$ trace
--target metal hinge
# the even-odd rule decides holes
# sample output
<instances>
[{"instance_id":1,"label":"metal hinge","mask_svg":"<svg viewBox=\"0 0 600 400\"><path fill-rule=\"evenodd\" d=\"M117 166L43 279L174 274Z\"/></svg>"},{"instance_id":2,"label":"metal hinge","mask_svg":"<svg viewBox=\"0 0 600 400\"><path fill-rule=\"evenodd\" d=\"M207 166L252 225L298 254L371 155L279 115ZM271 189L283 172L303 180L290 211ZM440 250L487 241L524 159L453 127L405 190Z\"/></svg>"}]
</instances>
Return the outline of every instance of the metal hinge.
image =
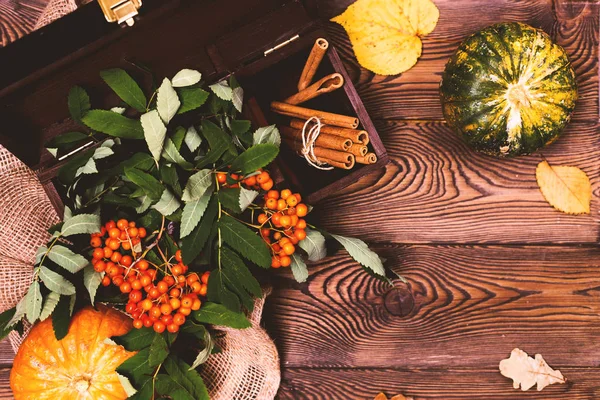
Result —
<instances>
[{"instance_id":1,"label":"metal hinge","mask_svg":"<svg viewBox=\"0 0 600 400\"><path fill-rule=\"evenodd\" d=\"M265 51L264 52L264 56L268 56L271 53L281 48L298 39L300 36L297 34L289 39Z\"/></svg>"},{"instance_id":2,"label":"metal hinge","mask_svg":"<svg viewBox=\"0 0 600 400\"><path fill-rule=\"evenodd\" d=\"M116 22L120 24L124 22L129 26L134 25L134 17L138 15L138 11L142 4L142 0L98 0L102 10L108 22Z\"/></svg>"}]
</instances>

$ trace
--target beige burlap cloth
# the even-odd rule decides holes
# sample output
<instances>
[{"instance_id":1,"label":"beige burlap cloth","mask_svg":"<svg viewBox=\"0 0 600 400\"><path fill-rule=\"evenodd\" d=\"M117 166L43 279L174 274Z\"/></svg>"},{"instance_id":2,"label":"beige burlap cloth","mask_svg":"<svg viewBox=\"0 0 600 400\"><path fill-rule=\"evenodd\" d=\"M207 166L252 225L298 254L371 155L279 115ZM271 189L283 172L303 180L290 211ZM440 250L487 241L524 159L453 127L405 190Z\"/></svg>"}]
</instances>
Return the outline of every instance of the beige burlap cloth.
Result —
<instances>
[{"instance_id":1,"label":"beige burlap cloth","mask_svg":"<svg viewBox=\"0 0 600 400\"><path fill-rule=\"evenodd\" d=\"M39 246L45 244L51 236L46 230L60 220L36 174L5 148L0 145L0 279L4 282L0 289L0 312L14 307L26 292L32 280L32 267L35 262L35 254ZM22 340L16 332L12 332L9 337L15 353Z\"/></svg>"},{"instance_id":2,"label":"beige burlap cloth","mask_svg":"<svg viewBox=\"0 0 600 400\"><path fill-rule=\"evenodd\" d=\"M34 26L34 31L77 9L77 3L73 0L50 0Z\"/></svg>"},{"instance_id":3,"label":"beige burlap cloth","mask_svg":"<svg viewBox=\"0 0 600 400\"><path fill-rule=\"evenodd\" d=\"M214 327L226 335L215 339L215 341L221 349L221 353L213 354L201 369L201 374L209 390L211 400L269 400L274 399L280 384L280 367L277 349L265 330L260 327L260 321L266 297L270 294L270 290L266 290L262 298L255 301L254 309L249 318L253 327L241 330L225 327Z\"/></svg>"}]
</instances>

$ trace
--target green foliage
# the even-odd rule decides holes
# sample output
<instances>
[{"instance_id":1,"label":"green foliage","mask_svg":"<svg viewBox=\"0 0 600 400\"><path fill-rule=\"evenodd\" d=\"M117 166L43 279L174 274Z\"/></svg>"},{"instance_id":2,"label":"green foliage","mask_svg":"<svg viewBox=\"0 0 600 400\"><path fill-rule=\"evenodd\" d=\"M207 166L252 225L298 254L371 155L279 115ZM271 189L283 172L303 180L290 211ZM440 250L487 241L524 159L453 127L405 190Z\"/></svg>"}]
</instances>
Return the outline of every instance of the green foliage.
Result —
<instances>
[{"instance_id":1,"label":"green foliage","mask_svg":"<svg viewBox=\"0 0 600 400\"><path fill-rule=\"evenodd\" d=\"M270 252L262 239L254 232L230 216L224 215L219 222L219 227L224 242L228 244L245 258L264 268L270 268L271 262Z\"/></svg>"},{"instance_id":2,"label":"green foliage","mask_svg":"<svg viewBox=\"0 0 600 400\"><path fill-rule=\"evenodd\" d=\"M369 249L365 243L359 239L346 237L338 235L330 234L335 239L347 250L351 257L361 264L364 268L381 277L385 277L385 272L382 261L376 253Z\"/></svg>"},{"instance_id":3,"label":"green foliage","mask_svg":"<svg viewBox=\"0 0 600 400\"><path fill-rule=\"evenodd\" d=\"M87 111L91 108L90 104L90 100L88 95L84 89L78 86L74 86L69 92L68 97L68 108L71 116L75 121L80 121Z\"/></svg>"},{"instance_id":4,"label":"green foliage","mask_svg":"<svg viewBox=\"0 0 600 400\"><path fill-rule=\"evenodd\" d=\"M211 229L217 216L218 208L218 201L213 197L210 201L199 224L193 229L191 233L185 236L182 241L181 246L183 261L187 265L191 264L196 258L202 250L210 235Z\"/></svg>"},{"instance_id":5,"label":"green foliage","mask_svg":"<svg viewBox=\"0 0 600 400\"><path fill-rule=\"evenodd\" d=\"M90 110L81 119L83 123L93 130L107 134L116 137L126 139L142 139L144 136L142 125L139 120L131 119L111 111L101 110Z\"/></svg>"},{"instance_id":6,"label":"green foliage","mask_svg":"<svg viewBox=\"0 0 600 400\"><path fill-rule=\"evenodd\" d=\"M192 313L193 318L198 322L221 326L226 326L238 329L250 328L251 324L243 313L231 311L223 305L210 302L203 304L201 309Z\"/></svg>"},{"instance_id":7,"label":"green foliage","mask_svg":"<svg viewBox=\"0 0 600 400\"><path fill-rule=\"evenodd\" d=\"M147 101L142 90L126 71L116 68L114 69L105 70L100 72L101 77L122 100L130 106L140 112L144 112L146 109L146 105Z\"/></svg>"},{"instance_id":8,"label":"green foliage","mask_svg":"<svg viewBox=\"0 0 600 400\"><path fill-rule=\"evenodd\" d=\"M71 312L69 297L61 296L59 301L52 315L52 324L56 339L59 340L63 339L67 335L68 331L70 322Z\"/></svg>"},{"instance_id":9,"label":"green foliage","mask_svg":"<svg viewBox=\"0 0 600 400\"><path fill-rule=\"evenodd\" d=\"M251 173L259 169L264 167L273 161L279 152L279 148L276 145L267 143L261 143L253 146L238 156L231 164L231 171L235 172L239 172L244 175Z\"/></svg>"},{"instance_id":10,"label":"green foliage","mask_svg":"<svg viewBox=\"0 0 600 400\"><path fill-rule=\"evenodd\" d=\"M138 329L134 329L130 330L127 334L110 338L118 344L123 346L126 350L131 351L138 351L143 349L151 345L154 339L157 334L152 328L144 328Z\"/></svg>"},{"instance_id":11,"label":"green foliage","mask_svg":"<svg viewBox=\"0 0 600 400\"><path fill-rule=\"evenodd\" d=\"M181 106L178 111L178 114L182 114L199 108L205 104L209 96L209 92L206 91L200 88L188 87L184 88L178 88L176 91L181 102Z\"/></svg>"},{"instance_id":12,"label":"green foliage","mask_svg":"<svg viewBox=\"0 0 600 400\"><path fill-rule=\"evenodd\" d=\"M149 357L148 361L151 367L155 367L162 363L165 360L169 353L169 349L166 341L162 334L155 334L152 342L150 346Z\"/></svg>"}]
</instances>

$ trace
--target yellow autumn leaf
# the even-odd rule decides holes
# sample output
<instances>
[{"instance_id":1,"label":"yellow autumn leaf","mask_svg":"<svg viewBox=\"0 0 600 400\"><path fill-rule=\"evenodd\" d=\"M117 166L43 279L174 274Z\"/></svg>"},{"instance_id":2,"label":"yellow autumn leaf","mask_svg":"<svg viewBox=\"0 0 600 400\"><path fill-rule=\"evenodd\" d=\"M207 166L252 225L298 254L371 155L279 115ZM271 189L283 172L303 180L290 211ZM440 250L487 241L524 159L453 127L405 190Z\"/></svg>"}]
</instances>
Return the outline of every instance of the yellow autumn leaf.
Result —
<instances>
[{"instance_id":1,"label":"yellow autumn leaf","mask_svg":"<svg viewBox=\"0 0 600 400\"><path fill-rule=\"evenodd\" d=\"M439 17L439 11L431 0L358 0L347 8L345 12L331 20L344 27L348 34L358 61L361 66L381 75L394 75L406 71L415 65L422 52L422 43L420 38L432 32L436 25Z\"/></svg>"},{"instance_id":2,"label":"yellow autumn leaf","mask_svg":"<svg viewBox=\"0 0 600 400\"><path fill-rule=\"evenodd\" d=\"M589 214L592 191L591 183L586 173L576 167L566 166L552 166L546 161L541 161L536 168L536 176L537 182L544 197L548 203L558 210L570 214Z\"/></svg>"},{"instance_id":3,"label":"yellow autumn leaf","mask_svg":"<svg viewBox=\"0 0 600 400\"><path fill-rule=\"evenodd\" d=\"M546 362L540 354L536 354L535 358L529 357L527 353L517 348L513 349L509 358L501 361L499 367L501 374L513 380L513 386L516 390L520 386L522 391L526 391L537 384L537 390L540 391L549 385L557 383L565 383L567 380L560 371L552 369Z\"/></svg>"}]
</instances>

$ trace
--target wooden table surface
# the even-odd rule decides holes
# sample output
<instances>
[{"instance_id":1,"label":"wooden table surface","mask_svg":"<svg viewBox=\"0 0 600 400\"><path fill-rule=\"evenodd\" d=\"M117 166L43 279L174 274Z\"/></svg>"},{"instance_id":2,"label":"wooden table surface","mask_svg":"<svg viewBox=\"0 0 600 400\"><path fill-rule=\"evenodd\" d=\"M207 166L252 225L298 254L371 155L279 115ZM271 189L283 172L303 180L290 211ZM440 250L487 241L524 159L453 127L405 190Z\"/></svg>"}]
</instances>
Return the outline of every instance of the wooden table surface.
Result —
<instances>
[{"instance_id":1,"label":"wooden table surface","mask_svg":"<svg viewBox=\"0 0 600 400\"><path fill-rule=\"evenodd\" d=\"M279 348L283 369L279 399L372 399L380 390L391 396L400 393L420 399L600 399L600 305L600 262L598 213L600 180L598 68L599 4L593 1L559 0L434 0L441 12L437 29L423 40L423 54L416 67L397 77L376 76L358 66L343 30L331 23L329 36L339 50L390 155L391 162L386 169L368 176L315 207L319 225L332 232L364 238L386 261L387 266L410 281L390 291L386 285L368 276L342 251L310 267L310 277L304 285L295 283L289 271L278 272L274 291L267 303L265 324ZM501 21L522 21L543 29L568 51L578 76L580 99L572 122L558 141L542 151L550 164L578 166L588 174L593 186L592 215L570 216L557 212L545 202L535 182L535 168L542 156L538 154L503 161L471 152L443 121L437 87L446 61L462 39L484 26ZM500 375L497 364L517 346L532 355L538 353L568 378L568 383L525 393L512 389L512 381ZM7 384L12 353L5 342L0 348L0 399L12 398ZM339 14L352 0L320 1L320 13L327 18Z\"/></svg>"}]
</instances>

